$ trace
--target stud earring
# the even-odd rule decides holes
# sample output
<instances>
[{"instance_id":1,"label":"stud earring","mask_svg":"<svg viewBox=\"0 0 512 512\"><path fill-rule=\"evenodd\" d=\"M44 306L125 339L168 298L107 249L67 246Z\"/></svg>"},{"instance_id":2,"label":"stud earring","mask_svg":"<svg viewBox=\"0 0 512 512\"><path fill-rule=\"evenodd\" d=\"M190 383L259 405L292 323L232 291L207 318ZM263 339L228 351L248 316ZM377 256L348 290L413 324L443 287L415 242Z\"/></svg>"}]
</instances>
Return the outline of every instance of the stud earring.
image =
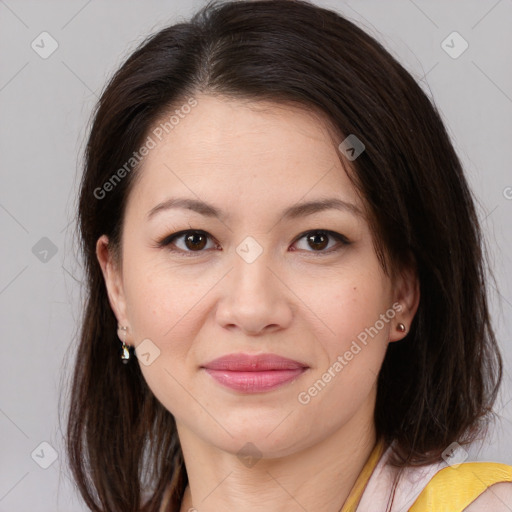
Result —
<instances>
[{"instance_id":1,"label":"stud earring","mask_svg":"<svg viewBox=\"0 0 512 512\"><path fill-rule=\"evenodd\" d=\"M122 343L121 350L121 359L123 363L123 364L127 364L130 360L131 355L130 354L129 346L126 343L127 326L118 326L118 331L118 335ZM121 334L120 336L119 334L120 332Z\"/></svg>"},{"instance_id":2,"label":"stud earring","mask_svg":"<svg viewBox=\"0 0 512 512\"><path fill-rule=\"evenodd\" d=\"M398 331L403 333L406 332L406 328L404 324L402 323L398 323L397 328Z\"/></svg>"}]
</instances>

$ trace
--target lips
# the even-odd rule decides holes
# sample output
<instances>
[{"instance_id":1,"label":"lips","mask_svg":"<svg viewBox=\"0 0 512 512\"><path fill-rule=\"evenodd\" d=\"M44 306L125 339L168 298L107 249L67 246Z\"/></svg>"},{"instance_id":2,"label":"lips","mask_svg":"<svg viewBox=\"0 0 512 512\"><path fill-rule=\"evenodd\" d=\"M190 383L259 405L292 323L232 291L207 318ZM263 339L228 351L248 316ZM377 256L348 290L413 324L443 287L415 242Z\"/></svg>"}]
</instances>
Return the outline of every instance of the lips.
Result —
<instances>
[{"instance_id":1,"label":"lips","mask_svg":"<svg viewBox=\"0 0 512 512\"><path fill-rule=\"evenodd\" d=\"M308 366L300 362L273 354L265 354L253 355L241 354L231 354L214 360L201 367L220 384L233 390L250 393L269 391L295 379L307 370Z\"/></svg>"},{"instance_id":2,"label":"lips","mask_svg":"<svg viewBox=\"0 0 512 512\"><path fill-rule=\"evenodd\" d=\"M278 370L290 370L308 367L306 365L294 360L271 354L250 355L242 354L232 354L218 358L204 365L205 368L216 370L243 371L255 371Z\"/></svg>"}]
</instances>

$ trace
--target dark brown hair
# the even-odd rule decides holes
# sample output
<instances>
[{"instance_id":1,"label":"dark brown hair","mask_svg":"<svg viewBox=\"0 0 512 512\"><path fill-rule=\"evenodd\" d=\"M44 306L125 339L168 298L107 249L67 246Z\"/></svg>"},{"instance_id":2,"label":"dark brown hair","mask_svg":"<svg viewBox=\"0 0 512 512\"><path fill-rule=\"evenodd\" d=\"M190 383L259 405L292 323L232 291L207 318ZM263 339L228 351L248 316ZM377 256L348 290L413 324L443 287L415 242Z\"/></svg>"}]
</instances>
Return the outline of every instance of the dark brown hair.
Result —
<instances>
[{"instance_id":1,"label":"dark brown hair","mask_svg":"<svg viewBox=\"0 0 512 512\"><path fill-rule=\"evenodd\" d=\"M87 146L79 202L79 226L88 293L76 356L68 420L67 445L71 467L80 491L91 511L158 511L166 485L172 482L172 494L168 510L178 510L187 479L174 419L150 391L136 362L125 366L120 362L117 327L95 251L97 238L106 233L113 251L120 249L124 207L140 166L136 166L101 199L96 192L133 156L159 118L198 93L293 104L323 115L337 129L339 144L347 134L355 134L367 148L351 165L350 176L366 203L379 257L386 271L413 264L419 276L421 295L418 311L404 342L390 343L379 377L375 419L377 434L396 447L393 463L401 466L431 463L455 440L463 444L483 432L501 380L502 364L489 316L481 235L472 198L459 161L437 109L406 70L382 46L353 23L331 11L301 1L275 0L267 1L217 2L207 5L189 21L168 27L146 39L109 81L97 105Z\"/></svg>"}]
</instances>

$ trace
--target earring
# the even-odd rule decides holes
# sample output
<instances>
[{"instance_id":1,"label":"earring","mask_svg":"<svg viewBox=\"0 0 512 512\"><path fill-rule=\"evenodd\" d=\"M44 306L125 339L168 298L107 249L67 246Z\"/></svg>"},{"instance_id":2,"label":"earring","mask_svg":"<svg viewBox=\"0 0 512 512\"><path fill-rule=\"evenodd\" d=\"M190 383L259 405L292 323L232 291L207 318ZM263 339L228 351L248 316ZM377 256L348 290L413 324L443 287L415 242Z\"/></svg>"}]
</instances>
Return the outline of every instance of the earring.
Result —
<instances>
[{"instance_id":1,"label":"earring","mask_svg":"<svg viewBox=\"0 0 512 512\"><path fill-rule=\"evenodd\" d=\"M129 347L126 343L126 340L127 326L118 326L118 335L122 343L121 350L121 359L123 363L123 364L127 364L129 361L131 356L130 353ZM119 336L119 331L121 332L121 336Z\"/></svg>"},{"instance_id":2,"label":"earring","mask_svg":"<svg viewBox=\"0 0 512 512\"><path fill-rule=\"evenodd\" d=\"M403 333L406 332L406 328L404 324L402 323L398 323L397 328L398 331Z\"/></svg>"}]
</instances>

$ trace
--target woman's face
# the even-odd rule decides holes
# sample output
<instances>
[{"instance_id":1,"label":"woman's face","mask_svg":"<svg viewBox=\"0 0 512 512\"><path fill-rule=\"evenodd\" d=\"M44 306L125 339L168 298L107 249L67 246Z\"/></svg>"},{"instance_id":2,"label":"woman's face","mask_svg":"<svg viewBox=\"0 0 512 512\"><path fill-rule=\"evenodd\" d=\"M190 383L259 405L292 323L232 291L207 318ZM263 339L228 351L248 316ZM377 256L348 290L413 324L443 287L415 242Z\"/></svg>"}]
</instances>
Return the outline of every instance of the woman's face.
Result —
<instances>
[{"instance_id":1,"label":"woman's face","mask_svg":"<svg viewBox=\"0 0 512 512\"><path fill-rule=\"evenodd\" d=\"M362 202L344 171L323 123L308 112L265 103L252 103L197 95L197 105L168 132L154 131L150 135L157 144L145 158L140 177L129 196L122 234L122 271L111 264L104 236L98 242L98 256L106 278L110 300L120 324L128 326L127 342L137 347L137 361L152 392L175 417L179 431L234 454L249 441L265 456L278 457L309 447L358 420L358 428L372 422L377 376L389 342L405 336L395 329L398 321L410 326L418 296L416 281L408 274L393 282L385 275L376 256ZM296 362L286 366L271 360L268 367L239 363L239 355L273 354ZM234 355L234 361L215 367L211 362L225 355ZM173 233L200 229L200 234L185 233L171 240Z\"/></svg>"}]
</instances>

